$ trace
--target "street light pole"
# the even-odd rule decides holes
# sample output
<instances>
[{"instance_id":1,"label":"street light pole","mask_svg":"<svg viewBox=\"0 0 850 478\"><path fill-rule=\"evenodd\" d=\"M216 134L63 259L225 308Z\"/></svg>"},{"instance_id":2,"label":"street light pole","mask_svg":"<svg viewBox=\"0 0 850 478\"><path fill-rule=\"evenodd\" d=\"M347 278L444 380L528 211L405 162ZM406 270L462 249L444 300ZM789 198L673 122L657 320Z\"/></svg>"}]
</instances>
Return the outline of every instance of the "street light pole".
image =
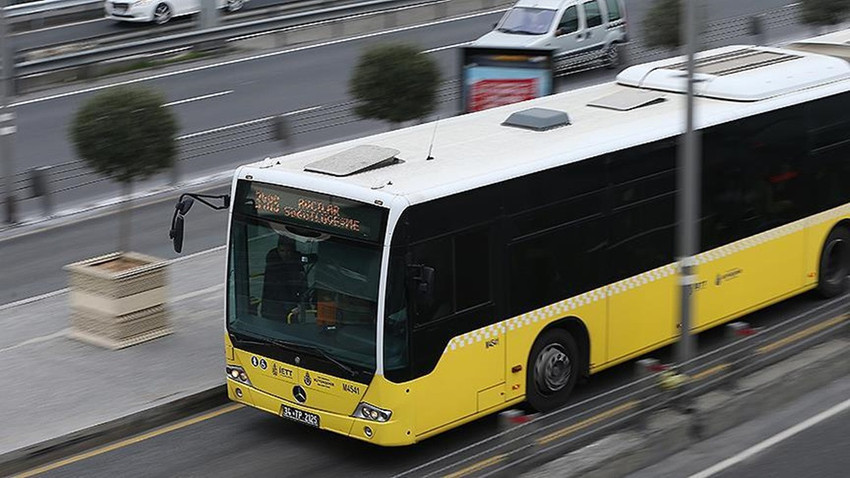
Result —
<instances>
[{"instance_id":1,"label":"street light pole","mask_svg":"<svg viewBox=\"0 0 850 478\"><path fill-rule=\"evenodd\" d=\"M5 221L10 224L17 222L15 207L14 186L13 178L14 174L13 137L16 130L14 111L8 105L7 96L10 84L14 77L14 59L8 50L6 35L6 21L5 10L8 0L0 0L0 50L2 74L0 81L0 163L2 163L2 171L4 179L4 188L3 197Z\"/></svg>"},{"instance_id":2,"label":"street light pole","mask_svg":"<svg viewBox=\"0 0 850 478\"><path fill-rule=\"evenodd\" d=\"M693 355L693 340L691 329L693 322L693 299L698 281L696 273L695 256L698 248L699 226L698 222L700 189L700 165L697 133L694 129L694 90L695 54L697 46L697 28L696 21L698 0L685 0L684 28L686 43L687 67L687 85L685 123L685 130L679 150L678 187L677 197L678 211L678 255L680 263L680 278L681 306L680 337L678 348L678 361L680 365L686 363Z\"/></svg>"}]
</instances>

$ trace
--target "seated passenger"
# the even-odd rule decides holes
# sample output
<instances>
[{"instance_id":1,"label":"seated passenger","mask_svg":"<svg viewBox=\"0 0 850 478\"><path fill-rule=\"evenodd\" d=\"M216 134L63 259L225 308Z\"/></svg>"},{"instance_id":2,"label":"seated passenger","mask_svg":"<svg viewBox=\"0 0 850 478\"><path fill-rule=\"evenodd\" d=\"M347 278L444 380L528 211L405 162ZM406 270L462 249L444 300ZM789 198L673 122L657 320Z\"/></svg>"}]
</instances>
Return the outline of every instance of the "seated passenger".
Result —
<instances>
[{"instance_id":1,"label":"seated passenger","mask_svg":"<svg viewBox=\"0 0 850 478\"><path fill-rule=\"evenodd\" d=\"M307 288L307 282L301 256L296 250L294 240L284 236L279 236L278 245L267 253L264 274L261 313L263 317L276 320L287 320L290 313L297 308Z\"/></svg>"}]
</instances>

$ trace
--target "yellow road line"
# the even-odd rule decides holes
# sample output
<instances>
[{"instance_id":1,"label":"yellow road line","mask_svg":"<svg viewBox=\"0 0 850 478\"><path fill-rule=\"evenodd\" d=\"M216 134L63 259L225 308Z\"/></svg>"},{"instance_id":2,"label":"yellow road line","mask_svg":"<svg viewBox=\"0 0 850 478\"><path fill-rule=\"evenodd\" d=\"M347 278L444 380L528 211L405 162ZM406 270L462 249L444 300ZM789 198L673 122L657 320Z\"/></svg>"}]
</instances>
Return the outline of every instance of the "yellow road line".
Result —
<instances>
[{"instance_id":1,"label":"yellow road line","mask_svg":"<svg viewBox=\"0 0 850 478\"><path fill-rule=\"evenodd\" d=\"M245 406L241 404L232 404L225 407L191 418L133 437L61 460L33 469L27 471L17 476L17 478L25 478L37 475L111 451L118 449L165 434L236 410Z\"/></svg>"},{"instance_id":2,"label":"yellow road line","mask_svg":"<svg viewBox=\"0 0 850 478\"><path fill-rule=\"evenodd\" d=\"M724 371L729 368L732 364L724 363L725 364L720 364L710 368L702 371L691 376L691 380L698 381L715 374Z\"/></svg>"},{"instance_id":3,"label":"yellow road line","mask_svg":"<svg viewBox=\"0 0 850 478\"><path fill-rule=\"evenodd\" d=\"M483 469L503 461L507 454L500 454L478 462L454 473L444 476L444 478L459 478Z\"/></svg>"},{"instance_id":4,"label":"yellow road line","mask_svg":"<svg viewBox=\"0 0 850 478\"><path fill-rule=\"evenodd\" d=\"M848 314L844 314L840 316L832 318L800 331L785 338L761 347L756 350L756 354L760 355L765 354L806 337L844 321L848 318Z\"/></svg>"},{"instance_id":5,"label":"yellow road line","mask_svg":"<svg viewBox=\"0 0 850 478\"><path fill-rule=\"evenodd\" d=\"M577 423L564 428L537 439L538 445L544 445L554 440L558 439L611 417L630 410L638 406L639 401L632 400L594 416Z\"/></svg>"}]
</instances>

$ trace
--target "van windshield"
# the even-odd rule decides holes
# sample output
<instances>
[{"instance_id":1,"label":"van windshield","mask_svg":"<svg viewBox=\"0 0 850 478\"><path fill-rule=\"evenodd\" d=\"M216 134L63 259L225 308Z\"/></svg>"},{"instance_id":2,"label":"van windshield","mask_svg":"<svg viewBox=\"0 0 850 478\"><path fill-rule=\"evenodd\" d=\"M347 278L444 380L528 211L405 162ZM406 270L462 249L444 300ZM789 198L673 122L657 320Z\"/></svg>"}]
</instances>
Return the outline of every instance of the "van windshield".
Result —
<instances>
[{"instance_id":1,"label":"van windshield","mask_svg":"<svg viewBox=\"0 0 850 478\"><path fill-rule=\"evenodd\" d=\"M557 11L549 9L518 7L508 10L497 29L499 32L515 34L536 35L541 35L547 33L553 23Z\"/></svg>"}]
</instances>

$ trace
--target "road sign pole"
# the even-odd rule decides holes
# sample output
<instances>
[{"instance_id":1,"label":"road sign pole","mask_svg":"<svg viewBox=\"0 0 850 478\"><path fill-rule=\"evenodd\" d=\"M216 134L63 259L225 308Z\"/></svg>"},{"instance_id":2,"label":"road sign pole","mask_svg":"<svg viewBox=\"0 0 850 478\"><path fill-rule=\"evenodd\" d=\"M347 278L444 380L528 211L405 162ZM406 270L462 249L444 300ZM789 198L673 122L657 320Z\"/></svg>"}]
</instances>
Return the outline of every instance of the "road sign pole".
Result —
<instances>
[{"instance_id":1,"label":"road sign pole","mask_svg":"<svg viewBox=\"0 0 850 478\"><path fill-rule=\"evenodd\" d=\"M697 133L694 129L694 80L695 62L694 58L697 46L697 34L696 17L698 0L685 0L684 30L686 41L687 71L687 87L685 121L685 130L679 150L678 187L677 195L678 229L678 255L680 263L680 285L681 297L680 338L678 346L678 361L680 366L688 361L693 355L693 340L691 329L693 322L693 299L697 290L698 284L694 257L698 249L699 226L697 219L699 215L698 201L700 196L699 183L700 166ZM683 366L680 371L687 373Z\"/></svg>"}]
</instances>

